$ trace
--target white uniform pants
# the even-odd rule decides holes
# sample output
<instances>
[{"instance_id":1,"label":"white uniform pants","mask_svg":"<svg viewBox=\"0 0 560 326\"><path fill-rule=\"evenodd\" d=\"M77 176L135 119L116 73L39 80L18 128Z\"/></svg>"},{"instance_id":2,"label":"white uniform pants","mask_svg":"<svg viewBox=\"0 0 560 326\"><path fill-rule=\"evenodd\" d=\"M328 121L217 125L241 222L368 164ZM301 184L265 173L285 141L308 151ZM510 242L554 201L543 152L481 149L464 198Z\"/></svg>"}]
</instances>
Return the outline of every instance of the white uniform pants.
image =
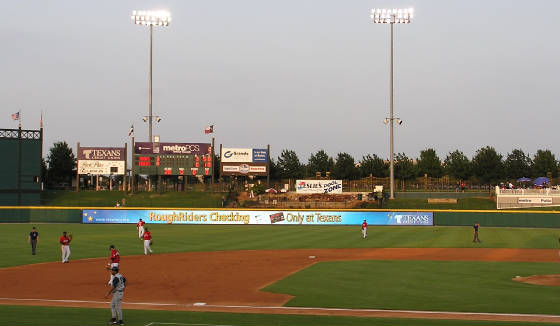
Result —
<instances>
[{"instance_id":1,"label":"white uniform pants","mask_svg":"<svg viewBox=\"0 0 560 326\"><path fill-rule=\"evenodd\" d=\"M62 262L64 263L69 261L70 253L70 247L67 245L63 245L61 246L62 256Z\"/></svg>"},{"instance_id":2,"label":"white uniform pants","mask_svg":"<svg viewBox=\"0 0 560 326\"><path fill-rule=\"evenodd\" d=\"M114 274L113 276L111 272L110 273L110 279L108 283L108 285L112 285L112 282L114 278ZM110 265L110 269L113 269L111 268L115 267L119 268L119 263L111 263Z\"/></svg>"},{"instance_id":3,"label":"white uniform pants","mask_svg":"<svg viewBox=\"0 0 560 326\"><path fill-rule=\"evenodd\" d=\"M362 229L362 233L364 240L367 236L367 227Z\"/></svg>"},{"instance_id":4,"label":"white uniform pants","mask_svg":"<svg viewBox=\"0 0 560 326\"><path fill-rule=\"evenodd\" d=\"M150 247L150 241L152 240L144 240L144 254L147 255L149 250L150 254L151 253L153 252L151 248Z\"/></svg>"},{"instance_id":5,"label":"white uniform pants","mask_svg":"<svg viewBox=\"0 0 560 326\"><path fill-rule=\"evenodd\" d=\"M138 235L141 240L144 233L144 228L145 227L141 226L139 227L138 228Z\"/></svg>"}]
</instances>

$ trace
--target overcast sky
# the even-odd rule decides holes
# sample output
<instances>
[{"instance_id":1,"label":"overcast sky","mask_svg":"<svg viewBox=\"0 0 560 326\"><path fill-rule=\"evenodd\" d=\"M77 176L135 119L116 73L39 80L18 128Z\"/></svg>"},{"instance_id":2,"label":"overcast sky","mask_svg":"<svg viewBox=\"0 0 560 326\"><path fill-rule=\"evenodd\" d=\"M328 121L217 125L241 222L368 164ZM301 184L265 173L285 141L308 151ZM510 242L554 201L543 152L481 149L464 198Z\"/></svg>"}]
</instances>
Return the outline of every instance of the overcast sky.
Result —
<instances>
[{"instance_id":1,"label":"overcast sky","mask_svg":"<svg viewBox=\"0 0 560 326\"><path fill-rule=\"evenodd\" d=\"M486 1L480 0L458 1L287 0L279 1L248 0L182 1L38 1L2 1L0 100L2 128L17 128L9 115L22 109L23 129L36 129L43 109L45 130L44 155L54 142L65 140L75 149L78 140L83 146L121 146L129 140L127 133L133 122L137 141L147 141L149 127L140 119L148 113L149 32L147 27L134 25L130 17L133 9L166 9L172 13L171 26L154 30L153 112L164 119L154 126L154 135L161 135L161 142L210 142L203 130L210 123L215 125L216 143L229 147L264 147L270 143L274 158L284 149L294 149L305 163L311 153L323 148L332 156L346 151L359 160L364 154L374 153L384 158L389 156L389 128L382 123L389 113L389 25L372 24L369 15L372 8L415 8L412 24L395 26L395 115L405 122L395 129L395 150L416 158L423 149L434 148L442 159L451 151L460 148L469 158L481 147L491 145L504 155L517 147L532 155L539 149L549 149L560 157L559 127L560 45L560 1Z\"/></svg>"}]
</instances>

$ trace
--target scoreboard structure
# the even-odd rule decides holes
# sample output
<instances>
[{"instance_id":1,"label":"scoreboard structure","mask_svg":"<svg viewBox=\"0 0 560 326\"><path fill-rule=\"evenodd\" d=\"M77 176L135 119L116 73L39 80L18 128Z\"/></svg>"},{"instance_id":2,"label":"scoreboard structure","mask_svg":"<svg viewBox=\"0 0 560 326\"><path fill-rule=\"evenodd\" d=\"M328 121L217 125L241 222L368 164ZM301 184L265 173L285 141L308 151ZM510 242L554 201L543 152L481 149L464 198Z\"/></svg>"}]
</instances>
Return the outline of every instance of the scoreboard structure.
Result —
<instances>
[{"instance_id":1,"label":"scoreboard structure","mask_svg":"<svg viewBox=\"0 0 560 326\"><path fill-rule=\"evenodd\" d=\"M157 175L182 176L186 175L197 176L211 176L213 172L212 151L211 144L205 143L158 143L140 142L134 144L133 165L133 174L148 175Z\"/></svg>"}]
</instances>

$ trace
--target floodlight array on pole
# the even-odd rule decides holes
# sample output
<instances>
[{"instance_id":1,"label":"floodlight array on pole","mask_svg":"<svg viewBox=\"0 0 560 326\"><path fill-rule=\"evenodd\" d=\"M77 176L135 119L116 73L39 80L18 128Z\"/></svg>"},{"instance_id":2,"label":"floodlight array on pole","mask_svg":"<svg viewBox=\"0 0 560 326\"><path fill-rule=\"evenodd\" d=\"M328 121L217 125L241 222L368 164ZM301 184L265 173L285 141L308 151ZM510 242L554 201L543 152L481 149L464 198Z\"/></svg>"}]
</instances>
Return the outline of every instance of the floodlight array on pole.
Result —
<instances>
[{"instance_id":1,"label":"floodlight array on pole","mask_svg":"<svg viewBox=\"0 0 560 326\"><path fill-rule=\"evenodd\" d=\"M374 23L390 24L390 34L391 38L390 43L390 117L385 119L386 124L390 122L390 199L394 199L394 124L395 119L400 126L402 124L402 120L398 118L394 118L393 111L393 64L394 50L393 41L394 37L393 26L395 24L406 24L410 23L413 16L413 8L407 9L372 9L370 16Z\"/></svg>"},{"instance_id":2,"label":"floodlight array on pole","mask_svg":"<svg viewBox=\"0 0 560 326\"><path fill-rule=\"evenodd\" d=\"M147 117L149 124L149 142L153 141L152 137L153 119L154 117L152 113L152 59L153 45L152 47L153 39L153 27L156 26L164 27L169 25L171 21L171 16L169 12L161 10L157 11L138 11L134 10L131 17L135 24L140 25L149 26L150 30L150 51L149 81L149 114ZM157 117L156 121L162 120Z\"/></svg>"}]
</instances>

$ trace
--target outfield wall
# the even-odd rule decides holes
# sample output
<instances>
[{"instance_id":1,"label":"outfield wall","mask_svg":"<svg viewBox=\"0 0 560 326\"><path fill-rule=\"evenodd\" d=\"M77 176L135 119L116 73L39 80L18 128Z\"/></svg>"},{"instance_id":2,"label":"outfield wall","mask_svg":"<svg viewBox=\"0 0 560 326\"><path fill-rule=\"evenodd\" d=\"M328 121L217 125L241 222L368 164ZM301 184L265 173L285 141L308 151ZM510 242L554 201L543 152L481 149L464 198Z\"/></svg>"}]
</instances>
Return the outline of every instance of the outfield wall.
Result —
<instances>
[{"instance_id":1,"label":"outfield wall","mask_svg":"<svg viewBox=\"0 0 560 326\"><path fill-rule=\"evenodd\" d=\"M426 211L420 210L419 212L433 212L433 224L437 226L470 226L476 221L486 227L526 227L549 228L560 228L560 212L552 211L521 211L463 210L434 210ZM85 211L92 210L136 211L141 210L150 211L150 208L126 208L58 207L15 207L0 207L0 223L82 223ZM320 210L331 213L356 212L373 212L384 213L393 215L397 212L413 212L410 210ZM218 212L246 211L242 209L230 210L214 209ZM316 210L293 210L308 215ZM279 210L261 210L265 214L273 214ZM175 209L175 211L188 211L185 209ZM200 209L200 211L210 211L207 209ZM191 209L190 211L196 211L196 209Z\"/></svg>"}]
</instances>

